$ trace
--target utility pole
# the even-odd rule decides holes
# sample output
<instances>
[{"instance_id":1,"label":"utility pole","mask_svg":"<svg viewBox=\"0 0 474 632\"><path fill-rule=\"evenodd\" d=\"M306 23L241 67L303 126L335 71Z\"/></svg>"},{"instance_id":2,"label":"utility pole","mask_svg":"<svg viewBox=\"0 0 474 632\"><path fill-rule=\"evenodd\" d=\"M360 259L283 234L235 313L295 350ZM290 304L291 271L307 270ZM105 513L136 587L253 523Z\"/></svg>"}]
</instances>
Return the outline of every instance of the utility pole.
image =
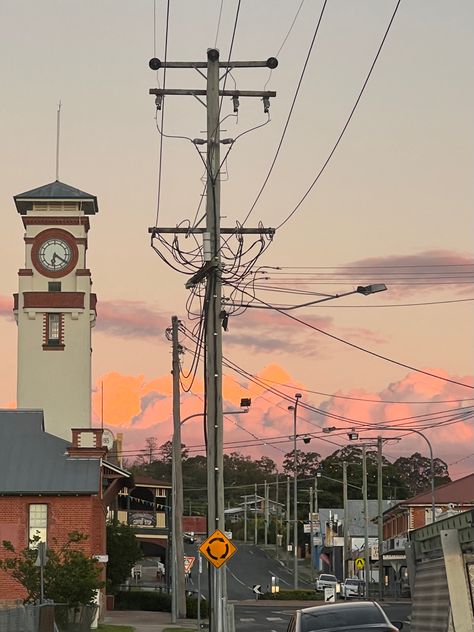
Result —
<instances>
[{"instance_id":1,"label":"utility pole","mask_svg":"<svg viewBox=\"0 0 474 632\"><path fill-rule=\"evenodd\" d=\"M277 471L276 477L276 481L275 498L276 501L275 508L275 554L277 561L279 558L278 538L279 532L278 534L279 528L279 516L280 518L279 509L279 476Z\"/></svg>"},{"instance_id":2,"label":"utility pole","mask_svg":"<svg viewBox=\"0 0 474 632\"><path fill-rule=\"evenodd\" d=\"M185 580L184 575L184 551L182 527L183 505L183 488L181 454L181 426L180 403L180 367L179 356L181 351L178 339L179 323L177 316L172 316L172 326L171 330L172 342L173 422L172 459L172 562L173 569L172 574L172 623L176 622L177 618L186 618Z\"/></svg>"},{"instance_id":3,"label":"utility pole","mask_svg":"<svg viewBox=\"0 0 474 632\"><path fill-rule=\"evenodd\" d=\"M287 565L289 565L290 536L290 480L287 475L286 484L286 557Z\"/></svg>"},{"instance_id":4,"label":"utility pole","mask_svg":"<svg viewBox=\"0 0 474 632\"><path fill-rule=\"evenodd\" d=\"M244 498L244 543L248 542L247 541L247 495L245 495Z\"/></svg>"},{"instance_id":5,"label":"utility pole","mask_svg":"<svg viewBox=\"0 0 474 632\"><path fill-rule=\"evenodd\" d=\"M264 482L264 544L266 548L268 545L268 533L269 511L269 490L268 485L266 479Z\"/></svg>"},{"instance_id":6,"label":"utility pole","mask_svg":"<svg viewBox=\"0 0 474 632\"><path fill-rule=\"evenodd\" d=\"M220 253L221 249L221 232L273 235L273 229L243 229L221 230L220 223L220 126L221 110L219 99L228 96L234 100L234 110L238 107L239 97L258 97L264 99L264 109L268 110L269 97L277 96L275 92L225 90L219 88L220 68L224 69L223 78L235 68L265 67L274 69L279 64L275 58L270 58L266 61L239 62L235 61L219 62L219 50L212 48L207 51L207 62L171 62L152 59L149 66L154 70L161 68L182 68L195 69L202 75L201 68L207 71L205 90L195 89L150 89L149 93L156 96L157 109L161 109L162 99L167 95L186 95L196 97L207 109L207 150L206 165L207 177L206 226L204 230L197 228L150 228L149 233L205 233L209 249L204 254L204 265L185 283L188 289L206 280L205 311L206 388L207 474L208 506L208 536L216 529L224 530L223 428L222 393L222 341L221 300L222 270ZM210 632L228 632L227 605L227 590L224 566L218 569L210 569L209 611ZM205 102L198 97L205 97Z\"/></svg>"},{"instance_id":7,"label":"utility pole","mask_svg":"<svg viewBox=\"0 0 474 632\"><path fill-rule=\"evenodd\" d=\"M258 512L257 503L257 485L255 482L254 493L254 544L257 545L258 543L258 515L257 517Z\"/></svg>"},{"instance_id":8,"label":"utility pole","mask_svg":"<svg viewBox=\"0 0 474 632\"><path fill-rule=\"evenodd\" d=\"M348 538L348 524L349 520L348 503L348 496L347 473L347 463L345 460L343 463L343 508L344 512L343 535L344 539L343 552L343 580L347 579L348 569L348 555L349 551Z\"/></svg>"},{"instance_id":9,"label":"utility pole","mask_svg":"<svg viewBox=\"0 0 474 632\"><path fill-rule=\"evenodd\" d=\"M383 558L383 488L382 467L383 465L382 460L383 440L381 436L377 436L377 488L378 510L378 553L379 575L379 599L383 598L384 575Z\"/></svg>"},{"instance_id":10,"label":"utility pole","mask_svg":"<svg viewBox=\"0 0 474 632\"><path fill-rule=\"evenodd\" d=\"M370 564L369 539L368 536L369 523L368 508L367 483L367 460L366 447L365 443L362 447L363 455L363 478L362 482L363 490L364 523L364 555L365 563L364 567L365 573L365 598L369 599L369 586Z\"/></svg>"},{"instance_id":11,"label":"utility pole","mask_svg":"<svg viewBox=\"0 0 474 632\"><path fill-rule=\"evenodd\" d=\"M322 542L322 532L321 521L319 515L318 487L318 478L316 475L314 478L314 511L318 516L319 526L320 524L319 531L319 536ZM316 570L320 571L319 554L319 545L316 546L316 551L315 555L316 559Z\"/></svg>"},{"instance_id":12,"label":"utility pole","mask_svg":"<svg viewBox=\"0 0 474 632\"><path fill-rule=\"evenodd\" d=\"M311 583L315 582L314 581L314 566L313 562L314 556L314 540L313 517L313 487L310 487L309 494L309 505L310 527L310 561Z\"/></svg>"}]
</instances>

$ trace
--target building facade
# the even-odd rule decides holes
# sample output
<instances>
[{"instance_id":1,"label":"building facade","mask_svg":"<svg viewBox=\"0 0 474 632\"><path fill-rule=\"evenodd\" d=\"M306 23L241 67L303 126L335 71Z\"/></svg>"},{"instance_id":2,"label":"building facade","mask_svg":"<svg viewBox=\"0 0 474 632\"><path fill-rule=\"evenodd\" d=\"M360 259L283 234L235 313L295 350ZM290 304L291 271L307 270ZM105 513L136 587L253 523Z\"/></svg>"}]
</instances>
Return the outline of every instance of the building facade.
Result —
<instances>
[{"instance_id":1,"label":"building facade","mask_svg":"<svg viewBox=\"0 0 474 632\"><path fill-rule=\"evenodd\" d=\"M86 259L90 216L99 212L96 197L68 185L57 181L15 196L14 202L24 224L25 259L24 266L18 272L18 292L14 296L14 313L18 328L17 407L43 409L47 431L69 441L71 428L86 428L91 426L91 330L96 320L96 295L91 292L92 282Z\"/></svg>"},{"instance_id":2,"label":"building facade","mask_svg":"<svg viewBox=\"0 0 474 632\"><path fill-rule=\"evenodd\" d=\"M36 536L50 548L58 550L67 540L69 532L78 531L88 537L81 545L85 555L99 557L105 564L106 546L106 532L105 525L108 506L112 505L118 492L130 479L130 474L106 460L107 449L101 445L101 429L74 430L72 444L45 431L42 410L0 410L0 542L10 541L17 551L28 547L31 539ZM5 572L0 571L0 594L3 599L16 599L25 597L25 590ZM0 544L0 559L5 559L10 554Z\"/></svg>"}]
</instances>

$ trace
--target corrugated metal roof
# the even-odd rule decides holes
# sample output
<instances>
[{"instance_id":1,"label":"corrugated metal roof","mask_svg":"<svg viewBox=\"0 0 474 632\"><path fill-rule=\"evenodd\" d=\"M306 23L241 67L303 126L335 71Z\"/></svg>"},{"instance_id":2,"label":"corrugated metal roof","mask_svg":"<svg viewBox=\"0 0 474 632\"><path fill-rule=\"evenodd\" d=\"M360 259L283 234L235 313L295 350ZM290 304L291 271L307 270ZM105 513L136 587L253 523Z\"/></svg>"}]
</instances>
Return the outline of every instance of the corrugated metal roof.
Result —
<instances>
[{"instance_id":1,"label":"corrugated metal roof","mask_svg":"<svg viewBox=\"0 0 474 632\"><path fill-rule=\"evenodd\" d=\"M31 207L31 201L60 200L74 200L82 202L82 208L85 214L94 214L98 212L97 198L93 195L71 186L57 180L55 181L14 196L14 200L19 214L25 214Z\"/></svg>"},{"instance_id":2,"label":"corrugated metal roof","mask_svg":"<svg viewBox=\"0 0 474 632\"><path fill-rule=\"evenodd\" d=\"M95 494L99 492L101 462L99 458L70 458L66 451L70 443L44 431L43 412L39 410L0 410L0 494Z\"/></svg>"},{"instance_id":3,"label":"corrugated metal roof","mask_svg":"<svg viewBox=\"0 0 474 632\"><path fill-rule=\"evenodd\" d=\"M436 505L446 505L451 503L462 506L474 504L474 472L469 475L442 485L435 488L434 492ZM401 507L417 505L426 506L431 506L432 501L430 489L415 496L399 502L384 513L387 513L392 510L396 510Z\"/></svg>"}]
</instances>

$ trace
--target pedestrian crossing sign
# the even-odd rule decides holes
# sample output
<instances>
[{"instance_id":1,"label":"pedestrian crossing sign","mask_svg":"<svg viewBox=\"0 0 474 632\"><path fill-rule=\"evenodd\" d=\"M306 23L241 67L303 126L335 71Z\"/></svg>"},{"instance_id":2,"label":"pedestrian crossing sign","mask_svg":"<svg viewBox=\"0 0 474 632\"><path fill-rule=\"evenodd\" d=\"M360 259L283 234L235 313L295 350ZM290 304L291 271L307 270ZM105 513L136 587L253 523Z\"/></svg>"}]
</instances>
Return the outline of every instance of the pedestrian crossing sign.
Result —
<instances>
[{"instance_id":1,"label":"pedestrian crossing sign","mask_svg":"<svg viewBox=\"0 0 474 632\"><path fill-rule=\"evenodd\" d=\"M364 559L359 557L355 561L355 566L358 570L362 570L363 569L365 565L365 561Z\"/></svg>"}]
</instances>

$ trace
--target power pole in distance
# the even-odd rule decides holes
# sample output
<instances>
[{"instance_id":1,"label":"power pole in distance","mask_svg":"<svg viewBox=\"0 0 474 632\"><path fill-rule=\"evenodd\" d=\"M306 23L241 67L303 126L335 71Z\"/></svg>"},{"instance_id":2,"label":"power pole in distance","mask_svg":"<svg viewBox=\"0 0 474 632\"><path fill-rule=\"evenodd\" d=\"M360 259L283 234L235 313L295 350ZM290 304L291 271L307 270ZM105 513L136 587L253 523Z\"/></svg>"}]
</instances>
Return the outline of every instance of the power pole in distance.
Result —
<instances>
[{"instance_id":1,"label":"power pole in distance","mask_svg":"<svg viewBox=\"0 0 474 632\"><path fill-rule=\"evenodd\" d=\"M194 89L150 89L149 93L155 95L158 109L165 95L182 95L195 96L207 109L207 152L206 165L207 177L206 228L150 228L149 233L207 233L210 247L202 268L187 281L186 287L190 288L206 280L205 315L206 369L205 381L206 389L207 470L208 512L208 535L216 529L224 530L223 428L222 395L222 337L221 304L222 271L220 254L221 246L221 233L274 234L273 229L241 229L221 230L220 223L220 111L219 98L228 96L237 100L242 97L260 97L268 104L269 98L276 96L276 92L225 90L219 90L219 70L224 69L223 78L234 68L270 67L275 69L278 63L274 57L264 61L239 62L235 61L219 62L219 50L211 48L207 52L207 62L162 62L157 59L150 60L150 66L154 71L160 68L195 69L201 74L205 74L199 69L207 69L206 90ZM227 590L225 578L225 567L211 569L209 598L210 602L210 632L227 632ZM199 98L206 97L206 102Z\"/></svg>"},{"instance_id":2,"label":"power pole in distance","mask_svg":"<svg viewBox=\"0 0 474 632\"><path fill-rule=\"evenodd\" d=\"M172 326L171 330L172 342L172 371L173 393L173 429L172 452L172 562L173 569L172 576L172 622L176 623L177 618L186 618L185 580L184 575L184 551L182 527L183 505L183 487L181 453L181 426L180 403L180 368L179 355L181 350L178 340L179 321L177 316L172 316Z\"/></svg>"},{"instance_id":3,"label":"power pole in distance","mask_svg":"<svg viewBox=\"0 0 474 632\"><path fill-rule=\"evenodd\" d=\"M348 531L349 523L348 498L347 471L347 461L343 461L343 509L344 513L343 534L344 539L343 550L343 580L347 579L348 573L349 543L349 535Z\"/></svg>"},{"instance_id":4,"label":"power pole in distance","mask_svg":"<svg viewBox=\"0 0 474 632\"><path fill-rule=\"evenodd\" d=\"M379 599L383 598L384 573L383 562L383 487L382 468L383 464L382 460L383 440L381 436L377 436L377 483L378 515L378 553L379 575Z\"/></svg>"}]
</instances>

